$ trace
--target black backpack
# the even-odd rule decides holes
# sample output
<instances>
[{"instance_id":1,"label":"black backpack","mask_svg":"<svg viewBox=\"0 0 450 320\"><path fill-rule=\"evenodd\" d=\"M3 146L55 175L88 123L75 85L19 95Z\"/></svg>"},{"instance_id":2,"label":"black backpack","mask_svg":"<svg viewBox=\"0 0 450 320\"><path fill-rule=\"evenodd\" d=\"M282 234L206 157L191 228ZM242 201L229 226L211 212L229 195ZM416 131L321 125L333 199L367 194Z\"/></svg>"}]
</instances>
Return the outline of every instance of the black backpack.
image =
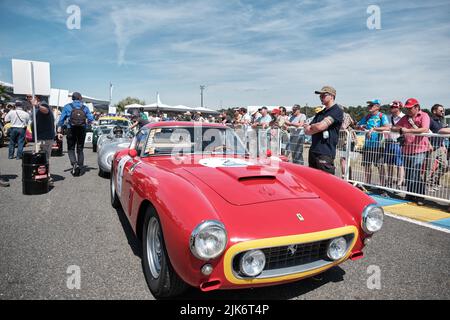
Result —
<instances>
[{"instance_id":1,"label":"black backpack","mask_svg":"<svg viewBox=\"0 0 450 320\"><path fill-rule=\"evenodd\" d=\"M71 126L83 126L86 124L87 118L86 114L83 109L84 109L83 106L80 108L79 109L74 107L71 103L72 109L70 117L69 122Z\"/></svg>"}]
</instances>

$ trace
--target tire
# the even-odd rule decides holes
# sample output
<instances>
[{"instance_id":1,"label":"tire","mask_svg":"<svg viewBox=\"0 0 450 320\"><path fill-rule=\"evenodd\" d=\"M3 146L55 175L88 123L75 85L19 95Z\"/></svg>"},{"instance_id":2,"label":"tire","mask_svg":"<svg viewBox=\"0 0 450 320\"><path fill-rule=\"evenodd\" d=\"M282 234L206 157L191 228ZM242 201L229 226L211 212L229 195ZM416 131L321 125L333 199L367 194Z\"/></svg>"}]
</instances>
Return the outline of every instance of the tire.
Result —
<instances>
[{"instance_id":1,"label":"tire","mask_svg":"<svg viewBox=\"0 0 450 320\"><path fill-rule=\"evenodd\" d=\"M99 168L99 170L98 175L103 178L108 178L110 177L110 173L103 170Z\"/></svg>"},{"instance_id":2,"label":"tire","mask_svg":"<svg viewBox=\"0 0 450 320\"><path fill-rule=\"evenodd\" d=\"M151 292L156 299L163 298L169 298L177 296L183 293L189 286L177 275L172 266L165 247L164 239L159 218L149 206L146 211L143 226L142 235L142 246L143 250L142 257L142 261L144 273L148 286Z\"/></svg>"},{"instance_id":3,"label":"tire","mask_svg":"<svg viewBox=\"0 0 450 320\"><path fill-rule=\"evenodd\" d=\"M110 198L112 207L116 209L120 208L121 206L120 200L117 195L114 183L114 178L113 169L112 167L110 178L110 194L111 194ZM101 170L99 168L99 176Z\"/></svg>"}]
</instances>

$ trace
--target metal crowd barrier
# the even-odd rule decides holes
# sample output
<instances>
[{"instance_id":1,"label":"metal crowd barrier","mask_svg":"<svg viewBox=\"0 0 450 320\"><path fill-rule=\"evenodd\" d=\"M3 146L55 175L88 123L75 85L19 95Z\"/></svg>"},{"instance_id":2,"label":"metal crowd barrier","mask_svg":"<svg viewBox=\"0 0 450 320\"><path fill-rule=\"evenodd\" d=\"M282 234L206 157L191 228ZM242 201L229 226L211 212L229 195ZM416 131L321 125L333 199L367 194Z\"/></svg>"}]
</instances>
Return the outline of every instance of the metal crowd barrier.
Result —
<instances>
[{"instance_id":1,"label":"metal crowd barrier","mask_svg":"<svg viewBox=\"0 0 450 320\"><path fill-rule=\"evenodd\" d=\"M388 131L380 133L374 132L369 136L368 131L351 131L341 131L336 158L336 172L347 181L360 185L432 200L440 202L450 203L450 185L449 156L448 152L450 135L428 134L407 134L401 137L399 133Z\"/></svg>"},{"instance_id":2,"label":"metal crowd barrier","mask_svg":"<svg viewBox=\"0 0 450 320\"><path fill-rule=\"evenodd\" d=\"M450 187L449 156L448 151L450 140L450 135L426 134L405 135L408 137L403 145L398 141L399 133L387 131L381 133L373 132L370 138L368 131L345 130L340 132L335 163L336 175L353 184L428 199L440 202L450 203ZM308 165L309 139L299 130L292 130L288 131L276 128L249 130L242 128L235 128L236 132L252 154L264 155L269 148L273 155L283 155L288 157L289 161L299 164Z\"/></svg>"},{"instance_id":3,"label":"metal crowd barrier","mask_svg":"<svg viewBox=\"0 0 450 320\"><path fill-rule=\"evenodd\" d=\"M236 133L250 152L250 154L260 156L265 155L269 149L273 155L280 155L287 156L290 161L302 165L306 163L307 153L306 155L304 146L305 142L305 136L302 129L296 129L286 130L278 128L254 129L248 130L248 128L240 127L233 127Z\"/></svg>"}]
</instances>

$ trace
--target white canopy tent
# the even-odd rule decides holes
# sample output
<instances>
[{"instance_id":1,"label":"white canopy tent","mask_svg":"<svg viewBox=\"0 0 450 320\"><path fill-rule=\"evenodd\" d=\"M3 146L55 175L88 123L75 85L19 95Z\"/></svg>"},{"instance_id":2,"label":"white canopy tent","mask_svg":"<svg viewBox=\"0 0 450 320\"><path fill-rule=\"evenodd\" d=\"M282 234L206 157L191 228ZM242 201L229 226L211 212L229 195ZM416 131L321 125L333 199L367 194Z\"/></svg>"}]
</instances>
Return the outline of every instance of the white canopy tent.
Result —
<instances>
[{"instance_id":1,"label":"white canopy tent","mask_svg":"<svg viewBox=\"0 0 450 320\"><path fill-rule=\"evenodd\" d=\"M149 104L143 106L138 104L131 104L124 107L126 113L132 113L136 109L143 108L144 111L169 112L185 112L189 111L189 112L193 113L198 111L204 113L209 113L213 114L218 112L210 109L204 108L197 108L189 107L184 105L180 105L172 106L162 103L160 99L159 94L157 94L157 102Z\"/></svg>"},{"instance_id":2,"label":"white canopy tent","mask_svg":"<svg viewBox=\"0 0 450 320\"><path fill-rule=\"evenodd\" d=\"M134 103L135 104L130 104L125 106L124 109L126 110L130 109L139 108L143 107L143 105Z\"/></svg>"},{"instance_id":3,"label":"white canopy tent","mask_svg":"<svg viewBox=\"0 0 450 320\"><path fill-rule=\"evenodd\" d=\"M197 107L199 108L193 108L195 112L200 112L208 114L219 114L219 112L214 110L202 107Z\"/></svg>"}]
</instances>

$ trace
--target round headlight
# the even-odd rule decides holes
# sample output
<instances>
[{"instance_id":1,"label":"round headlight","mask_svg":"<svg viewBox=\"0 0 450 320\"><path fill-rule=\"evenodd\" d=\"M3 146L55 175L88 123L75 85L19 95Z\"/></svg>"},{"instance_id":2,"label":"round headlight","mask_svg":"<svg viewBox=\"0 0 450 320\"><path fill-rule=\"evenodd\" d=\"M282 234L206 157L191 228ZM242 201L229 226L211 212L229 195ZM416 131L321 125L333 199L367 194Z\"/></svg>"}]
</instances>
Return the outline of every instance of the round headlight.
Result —
<instances>
[{"instance_id":1,"label":"round headlight","mask_svg":"<svg viewBox=\"0 0 450 320\"><path fill-rule=\"evenodd\" d=\"M213 259L219 256L225 249L227 242L227 234L225 228L221 222L215 221L205 221L198 225L192 233L190 241L190 248L194 256L202 260L208 260Z\"/></svg>"},{"instance_id":2,"label":"round headlight","mask_svg":"<svg viewBox=\"0 0 450 320\"><path fill-rule=\"evenodd\" d=\"M344 237L339 237L330 241L327 252L327 256L332 260L338 260L344 257L347 251L347 242Z\"/></svg>"},{"instance_id":3,"label":"round headlight","mask_svg":"<svg viewBox=\"0 0 450 320\"><path fill-rule=\"evenodd\" d=\"M241 257L240 262L240 271L245 275L251 277L255 277L259 275L263 270L265 266L266 262L265 254L260 250L252 250L247 252Z\"/></svg>"},{"instance_id":4,"label":"round headlight","mask_svg":"<svg viewBox=\"0 0 450 320\"><path fill-rule=\"evenodd\" d=\"M384 214L384 212L382 208L373 204L371 204L366 207L363 212L362 217L362 227L364 231L368 234L372 234L380 230L383 224Z\"/></svg>"}]
</instances>

